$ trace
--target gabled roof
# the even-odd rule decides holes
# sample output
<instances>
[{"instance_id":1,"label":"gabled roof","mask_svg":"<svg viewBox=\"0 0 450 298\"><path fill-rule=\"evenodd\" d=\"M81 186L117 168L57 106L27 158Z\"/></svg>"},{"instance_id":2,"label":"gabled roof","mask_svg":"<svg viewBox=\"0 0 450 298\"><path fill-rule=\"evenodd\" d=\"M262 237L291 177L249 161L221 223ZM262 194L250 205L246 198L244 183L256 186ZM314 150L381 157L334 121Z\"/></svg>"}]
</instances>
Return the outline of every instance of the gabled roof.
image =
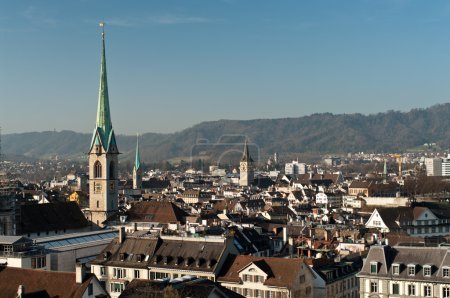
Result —
<instances>
[{"instance_id":1,"label":"gabled roof","mask_svg":"<svg viewBox=\"0 0 450 298\"><path fill-rule=\"evenodd\" d=\"M18 229L21 234L33 233L37 232L67 229L80 229L89 226L89 223L81 211L76 202L68 202L66 203L29 204L22 205L20 206L21 218Z\"/></svg>"},{"instance_id":2,"label":"gabled roof","mask_svg":"<svg viewBox=\"0 0 450 298\"><path fill-rule=\"evenodd\" d=\"M240 272L252 263L268 274L268 278L264 281L264 285L270 286L291 288L304 270L310 270L308 266L304 264L304 260L299 258L289 259L270 257L261 257L241 255L238 256L230 255L227 259L218 278L218 282L230 282L241 283L242 281L239 276Z\"/></svg>"},{"instance_id":3,"label":"gabled roof","mask_svg":"<svg viewBox=\"0 0 450 298\"><path fill-rule=\"evenodd\" d=\"M364 181L354 180L354 182L353 180L349 186L349 188L369 188L372 183L372 181Z\"/></svg>"},{"instance_id":4,"label":"gabled roof","mask_svg":"<svg viewBox=\"0 0 450 298\"><path fill-rule=\"evenodd\" d=\"M0 235L0 245L6 244L7 245L11 245L26 242L32 242L32 240L28 238L21 236L10 236Z\"/></svg>"},{"instance_id":5,"label":"gabled roof","mask_svg":"<svg viewBox=\"0 0 450 298\"><path fill-rule=\"evenodd\" d=\"M170 202L160 201L149 201L151 202L142 201L134 204L127 213L128 215L128 221L135 222L149 222L170 223L179 222L184 223L187 213L174 204Z\"/></svg>"},{"instance_id":6,"label":"gabled roof","mask_svg":"<svg viewBox=\"0 0 450 298\"><path fill-rule=\"evenodd\" d=\"M166 179L163 180L155 178L149 178L151 179L142 181L142 188L145 189L161 189L166 188L170 186L170 180L166 180Z\"/></svg>"},{"instance_id":7,"label":"gabled roof","mask_svg":"<svg viewBox=\"0 0 450 298\"><path fill-rule=\"evenodd\" d=\"M82 284L76 284L76 278L75 273L69 272L62 272L41 270L25 269L9 267L0 267L0 281L1 297L17 297L17 293L19 285L23 285L24 287L25 294L35 294L39 293L41 297L82 297L82 295L86 290L92 278L95 278L93 274L89 274Z\"/></svg>"}]
</instances>

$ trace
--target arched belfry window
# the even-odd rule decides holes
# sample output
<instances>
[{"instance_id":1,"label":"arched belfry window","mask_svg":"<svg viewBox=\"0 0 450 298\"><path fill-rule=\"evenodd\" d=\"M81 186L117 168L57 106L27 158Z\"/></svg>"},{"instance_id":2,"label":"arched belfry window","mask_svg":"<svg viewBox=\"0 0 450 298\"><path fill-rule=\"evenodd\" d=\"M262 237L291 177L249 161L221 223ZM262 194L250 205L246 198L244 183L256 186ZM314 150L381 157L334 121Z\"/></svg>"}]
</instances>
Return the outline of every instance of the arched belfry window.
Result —
<instances>
[{"instance_id":1,"label":"arched belfry window","mask_svg":"<svg viewBox=\"0 0 450 298\"><path fill-rule=\"evenodd\" d=\"M101 178L102 176L102 166L100 162L98 161L97 160L94 164L94 178Z\"/></svg>"},{"instance_id":2,"label":"arched belfry window","mask_svg":"<svg viewBox=\"0 0 450 298\"><path fill-rule=\"evenodd\" d=\"M115 177L114 173L115 169L114 163L115 162L111 161L109 167L109 179L115 179Z\"/></svg>"}]
</instances>

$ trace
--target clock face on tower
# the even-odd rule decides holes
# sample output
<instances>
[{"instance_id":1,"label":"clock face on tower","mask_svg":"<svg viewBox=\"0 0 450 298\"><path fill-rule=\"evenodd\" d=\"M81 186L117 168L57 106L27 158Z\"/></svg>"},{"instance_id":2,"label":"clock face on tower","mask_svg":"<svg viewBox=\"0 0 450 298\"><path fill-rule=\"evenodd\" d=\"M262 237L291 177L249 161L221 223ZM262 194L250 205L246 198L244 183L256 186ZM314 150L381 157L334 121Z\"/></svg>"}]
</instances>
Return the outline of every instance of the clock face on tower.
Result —
<instances>
[{"instance_id":1,"label":"clock face on tower","mask_svg":"<svg viewBox=\"0 0 450 298\"><path fill-rule=\"evenodd\" d=\"M241 163L241 171L247 171L247 166L244 162L242 165Z\"/></svg>"}]
</instances>

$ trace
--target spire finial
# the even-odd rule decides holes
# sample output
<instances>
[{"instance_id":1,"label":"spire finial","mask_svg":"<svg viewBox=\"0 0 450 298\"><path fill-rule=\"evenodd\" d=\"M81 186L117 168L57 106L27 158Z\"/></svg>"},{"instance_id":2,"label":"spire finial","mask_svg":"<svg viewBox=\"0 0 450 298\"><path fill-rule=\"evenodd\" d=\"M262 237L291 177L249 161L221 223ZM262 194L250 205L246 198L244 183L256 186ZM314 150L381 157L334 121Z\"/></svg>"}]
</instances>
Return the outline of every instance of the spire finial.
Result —
<instances>
[{"instance_id":1,"label":"spire finial","mask_svg":"<svg viewBox=\"0 0 450 298\"><path fill-rule=\"evenodd\" d=\"M105 32L104 31L105 22L101 21L99 24L99 25L102 29L102 39L104 39Z\"/></svg>"}]
</instances>

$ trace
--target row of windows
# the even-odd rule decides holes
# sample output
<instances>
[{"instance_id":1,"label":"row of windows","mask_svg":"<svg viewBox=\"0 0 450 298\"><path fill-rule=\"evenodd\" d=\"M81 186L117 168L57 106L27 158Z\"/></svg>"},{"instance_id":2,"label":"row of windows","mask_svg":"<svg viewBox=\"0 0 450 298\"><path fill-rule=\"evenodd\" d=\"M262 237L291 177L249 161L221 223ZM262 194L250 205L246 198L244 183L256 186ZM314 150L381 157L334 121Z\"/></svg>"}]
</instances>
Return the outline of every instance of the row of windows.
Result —
<instances>
[{"instance_id":1,"label":"row of windows","mask_svg":"<svg viewBox=\"0 0 450 298\"><path fill-rule=\"evenodd\" d=\"M427 277L431 277L432 273L432 269L431 265L424 265L423 268L423 276ZM408 275L413 276L416 274L416 265L411 264L407 266L407 271ZM371 262L370 267L370 273L373 274L377 274L378 272L378 262ZM392 274L395 275L399 275L400 273L400 264L393 264L392 267ZM442 272L442 276L445 277L449 277L450 272L450 268L443 267Z\"/></svg>"},{"instance_id":2,"label":"row of windows","mask_svg":"<svg viewBox=\"0 0 450 298\"><path fill-rule=\"evenodd\" d=\"M412 228L408 229L409 233L412 234L418 234L437 233L450 232L450 226L442 226L436 227L432 226L434 227L426 227L422 228L420 227L413 229L415 228Z\"/></svg>"},{"instance_id":3,"label":"row of windows","mask_svg":"<svg viewBox=\"0 0 450 298\"><path fill-rule=\"evenodd\" d=\"M242 295L246 297L256 297L275 298L279 298L286 297L286 293L284 293L277 291L272 291L255 289L251 289L243 288L245 289L233 287L226 287L232 291Z\"/></svg>"},{"instance_id":4,"label":"row of windows","mask_svg":"<svg viewBox=\"0 0 450 298\"><path fill-rule=\"evenodd\" d=\"M347 289L351 289L352 288L357 287L357 279L354 275L353 277L348 278L345 280L340 281L342 282L337 281L333 283L327 288L328 296L333 296L338 293L346 291Z\"/></svg>"},{"instance_id":5,"label":"row of windows","mask_svg":"<svg viewBox=\"0 0 450 298\"><path fill-rule=\"evenodd\" d=\"M407 290L406 294L410 296L420 296L420 293L418 291L418 287L414 284L408 284L407 287L406 291ZM423 296L426 297L430 297L433 295L432 290L432 286L430 285L424 285L423 288ZM396 295L400 295L400 284L398 283L393 283L391 289L391 294ZM370 283L370 292L373 293L378 293L379 289L378 288L378 282L374 281L373 281L371 282ZM444 287L442 290L442 297L445 298L450 298L450 287Z\"/></svg>"},{"instance_id":6,"label":"row of windows","mask_svg":"<svg viewBox=\"0 0 450 298\"><path fill-rule=\"evenodd\" d=\"M44 256L40 256L42 257L33 257L31 260L31 268L34 269L42 268L46 267L46 257Z\"/></svg>"},{"instance_id":7,"label":"row of windows","mask_svg":"<svg viewBox=\"0 0 450 298\"><path fill-rule=\"evenodd\" d=\"M264 281L264 277L262 276L256 275L252 275L244 274L243 276L243 280L244 282L248 282L263 283Z\"/></svg>"},{"instance_id":8,"label":"row of windows","mask_svg":"<svg viewBox=\"0 0 450 298\"><path fill-rule=\"evenodd\" d=\"M127 276L127 269L119 268L113 268L113 278L121 279L122 278L126 278ZM135 270L132 270L133 275L131 276L134 278L140 278L140 270L139 270L133 269ZM102 276L106 276L107 274L107 268L103 266L101 267L100 268L100 275Z\"/></svg>"}]
</instances>

